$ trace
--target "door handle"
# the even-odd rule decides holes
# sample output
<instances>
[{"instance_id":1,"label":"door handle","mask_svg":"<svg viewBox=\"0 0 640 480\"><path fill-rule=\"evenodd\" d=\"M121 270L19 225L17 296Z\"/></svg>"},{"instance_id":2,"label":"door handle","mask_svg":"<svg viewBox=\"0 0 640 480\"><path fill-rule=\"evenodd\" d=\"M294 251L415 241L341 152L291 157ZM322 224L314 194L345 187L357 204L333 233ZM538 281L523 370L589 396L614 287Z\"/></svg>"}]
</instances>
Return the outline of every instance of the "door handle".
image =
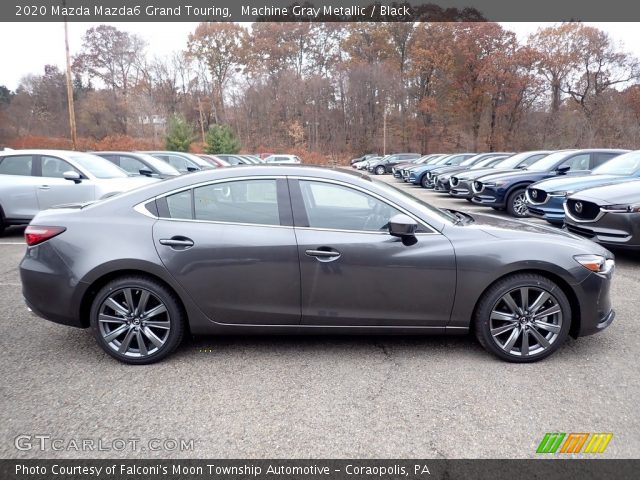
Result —
<instances>
[{"instance_id":1,"label":"door handle","mask_svg":"<svg viewBox=\"0 0 640 480\"><path fill-rule=\"evenodd\" d=\"M341 256L340 252L336 251L336 250L325 247L321 247L318 249L309 249L305 251L306 255L313 257L315 257L318 261L322 261L326 262L335 260Z\"/></svg>"},{"instance_id":2,"label":"door handle","mask_svg":"<svg viewBox=\"0 0 640 480\"><path fill-rule=\"evenodd\" d=\"M51 187L48 185L42 185L38 188L41 190L49 190Z\"/></svg>"},{"instance_id":3,"label":"door handle","mask_svg":"<svg viewBox=\"0 0 640 480\"><path fill-rule=\"evenodd\" d=\"M185 249L194 246L194 241L186 237L173 237L169 239L160 239L159 242L161 245L180 248Z\"/></svg>"}]
</instances>

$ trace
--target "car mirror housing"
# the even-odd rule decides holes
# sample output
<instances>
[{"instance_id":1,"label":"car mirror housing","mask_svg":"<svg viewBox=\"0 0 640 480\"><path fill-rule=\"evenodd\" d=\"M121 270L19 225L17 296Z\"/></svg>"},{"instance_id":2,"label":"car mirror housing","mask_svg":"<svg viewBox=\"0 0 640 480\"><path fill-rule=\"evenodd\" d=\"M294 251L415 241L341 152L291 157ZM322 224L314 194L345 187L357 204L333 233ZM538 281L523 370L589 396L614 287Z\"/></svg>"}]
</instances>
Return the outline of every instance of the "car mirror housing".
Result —
<instances>
[{"instance_id":1,"label":"car mirror housing","mask_svg":"<svg viewBox=\"0 0 640 480\"><path fill-rule=\"evenodd\" d=\"M81 177L79 173L75 171L67 171L63 173L63 177L64 179L72 181L77 184L82 182L80 181L82 181Z\"/></svg>"},{"instance_id":2,"label":"car mirror housing","mask_svg":"<svg viewBox=\"0 0 640 480\"><path fill-rule=\"evenodd\" d=\"M390 235L392 236L401 238L405 245L410 245L415 244L416 239L415 234L417 230L418 226L417 222L409 216L402 214L398 214L391 218L388 225Z\"/></svg>"},{"instance_id":3,"label":"car mirror housing","mask_svg":"<svg viewBox=\"0 0 640 480\"><path fill-rule=\"evenodd\" d=\"M560 174L564 174L569 171L571 167L569 166L560 166L556 168L556 172L557 172Z\"/></svg>"},{"instance_id":4,"label":"car mirror housing","mask_svg":"<svg viewBox=\"0 0 640 480\"><path fill-rule=\"evenodd\" d=\"M145 176L151 177L153 174L153 172L149 169L147 169L143 168L139 170L139 174Z\"/></svg>"}]
</instances>

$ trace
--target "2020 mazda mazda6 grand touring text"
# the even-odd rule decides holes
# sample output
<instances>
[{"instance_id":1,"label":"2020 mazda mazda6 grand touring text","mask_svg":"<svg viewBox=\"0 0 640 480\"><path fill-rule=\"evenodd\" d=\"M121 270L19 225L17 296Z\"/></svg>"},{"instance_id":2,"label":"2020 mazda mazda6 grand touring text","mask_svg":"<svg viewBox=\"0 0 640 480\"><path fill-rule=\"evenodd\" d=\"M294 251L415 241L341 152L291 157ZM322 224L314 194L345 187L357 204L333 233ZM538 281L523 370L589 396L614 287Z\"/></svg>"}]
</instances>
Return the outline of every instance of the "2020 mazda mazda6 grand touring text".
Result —
<instances>
[{"instance_id":1,"label":"2020 mazda mazda6 grand touring text","mask_svg":"<svg viewBox=\"0 0 640 480\"><path fill-rule=\"evenodd\" d=\"M114 358L132 364L152 363L168 356L180 343L184 334L304 333L453 334L473 332L488 351L509 362L531 362L553 353L569 336L578 337L603 331L615 318L608 293L615 262L609 251L593 242L553 228L488 215L439 210L391 186L358 173L312 167L281 165L209 170L165 180L91 204L68 205L39 212L24 232L28 246L20 270L26 304L39 316L61 324L91 329L99 345Z\"/></svg>"}]
</instances>

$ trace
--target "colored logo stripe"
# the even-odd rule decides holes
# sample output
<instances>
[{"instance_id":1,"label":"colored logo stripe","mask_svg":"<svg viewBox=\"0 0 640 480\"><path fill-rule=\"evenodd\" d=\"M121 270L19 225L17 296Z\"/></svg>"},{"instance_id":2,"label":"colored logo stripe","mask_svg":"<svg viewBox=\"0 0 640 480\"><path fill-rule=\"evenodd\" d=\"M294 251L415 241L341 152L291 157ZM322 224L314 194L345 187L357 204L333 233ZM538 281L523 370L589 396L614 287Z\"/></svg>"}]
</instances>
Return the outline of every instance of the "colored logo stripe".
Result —
<instances>
[{"instance_id":1,"label":"colored logo stripe","mask_svg":"<svg viewBox=\"0 0 640 480\"><path fill-rule=\"evenodd\" d=\"M591 438L585 449L584 453L603 453L611 439L613 435L612 433L594 433Z\"/></svg>"},{"instance_id":2,"label":"colored logo stripe","mask_svg":"<svg viewBox=\"0 0 640 480\"><path fill-rule=\"evenodd\" d=\"M583 446L589 436L589 433L570 433L567 437L559 453L566 453L570 454L575 453L579 453Z\"/></svg>"},{"instance_id":3,"label":"colored logo stripe","mask_svg":"<svg viewBox=\"0 0 640 480\"><path fill-rule=\"evenodd\" d=\"M536 452L539 453L555 453L560 445L565 436L565 433L559 433L546 433L538 448Z\"/></svg>"}]
</instances>

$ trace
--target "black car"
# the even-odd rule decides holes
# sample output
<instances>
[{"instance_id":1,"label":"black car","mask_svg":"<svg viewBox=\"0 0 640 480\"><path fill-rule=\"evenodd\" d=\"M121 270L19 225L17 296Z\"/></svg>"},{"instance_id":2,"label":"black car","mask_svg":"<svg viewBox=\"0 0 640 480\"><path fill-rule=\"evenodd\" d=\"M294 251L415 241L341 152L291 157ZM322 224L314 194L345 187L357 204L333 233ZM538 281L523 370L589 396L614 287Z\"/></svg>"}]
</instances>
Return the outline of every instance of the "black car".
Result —
<instances>
[{"instance_id":1,"label":"black car","mask_svg":"<svg viewBox=\"0 0 640 480\"><path fill-rule=\"evenodd\" d=\"M488 206L500 210L506 209L508 213L516 217L527 217L528 213L525 193L528 186L535 182L559 175L582 174L629 150L609 149L587 149L583 150L567 150L559 151L544 157L523 170L492 174L478 178L471 184L474 195L472 199L473 203Z\"/></svg>"},{"instance_id":2,"label":"black car","mask_svg":"<svg viewBox=\"0 0 640 480\"><path fill-rule=\"evenodd\" d=\"M564 222L568 231L585 237L607 246L640 250L640 179L622 183L586 189L569 196L564 204L565 216Z\"/></svg>"},{"instance_id":3,"label":"black car","mask_svg":"<svg viewBox=\"0 0 640 480\"><path fill-rule=\"evenodd\" d=\"M102 152L91 152L92 154L97 155L110 161L132 175L141 175L163 179L182 174L181 172L167 163L148 154L132 152L127 152L106 151Z\"/></svg>"},{"instance_id":4,"label":"black car","mask_svg":"<svg viewBox=\"0 0 640 480\"><path fill-rule=\"evenodd\" d=\"M471 201L473 194L471 186L474 180L488 174L497 173L502 173L506 171L521 170L525 168L551 153L550 151L530 151L518 153L502 160L498 163L490 167L480 168L472 167L472 169L452 175L450 179L450 187L449 194L457 198L462 198Z\"/></svg>"},{"instance_id":5,"label":"black car","mask_svg":"<svg viewBox=\"0 0 640 480\"><path fill-rule=\"evenodd\" d=\"M423 155L416 153L401 153L384 156L381 160L375 162L371 162L366 169L371 173L375 173L376 175L380 175L388 173L392 173L392 169L395 165L419 158Z\"/></svg>"},{"instance_id":6,"label":"black car","mask_svg":"<svg viewBox=\"0 0 640 480\"><path fill-rule=\"evenodd\" d=\"M615 264L611 253L597 244L559 230L486 215L441 210L374 178L332 169L283 165L214 169L176 177L88 205L59 207L39 212L25 231L27 247L20 268L23 296L34 313L54 322L91 330L102 350L121 361L140 365L160 360L176 349L185 334L315 334L319 333L436 334L466 334L472 330L484 347L503 360L528 363L550 356L568 338L598 333L611 324L615 316L608 292Z\"/></svg>"}]
</instances>

